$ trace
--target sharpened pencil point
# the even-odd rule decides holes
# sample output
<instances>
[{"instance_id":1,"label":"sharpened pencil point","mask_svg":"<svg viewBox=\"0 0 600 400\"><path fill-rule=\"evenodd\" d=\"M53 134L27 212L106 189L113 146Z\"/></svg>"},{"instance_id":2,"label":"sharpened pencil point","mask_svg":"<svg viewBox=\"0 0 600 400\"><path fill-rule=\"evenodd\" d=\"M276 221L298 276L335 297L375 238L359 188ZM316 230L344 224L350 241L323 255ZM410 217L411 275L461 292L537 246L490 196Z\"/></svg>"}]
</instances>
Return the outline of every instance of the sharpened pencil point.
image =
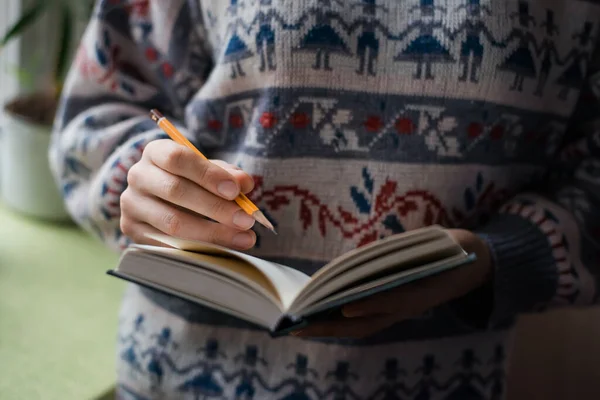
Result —
<instances>
[{"instance_id":1,"label":"sharpened pencil point","mask_svg":"<svg viewBox=\"0 0 600 400\"><path fill-rule=\"evenodd\" d=\"M258 210L253 213L253 216L257 222L264 226L275 234L277 235L277 233L274 228L272 224L264 215L261 211Z\"/></svg>"}]
</instances>

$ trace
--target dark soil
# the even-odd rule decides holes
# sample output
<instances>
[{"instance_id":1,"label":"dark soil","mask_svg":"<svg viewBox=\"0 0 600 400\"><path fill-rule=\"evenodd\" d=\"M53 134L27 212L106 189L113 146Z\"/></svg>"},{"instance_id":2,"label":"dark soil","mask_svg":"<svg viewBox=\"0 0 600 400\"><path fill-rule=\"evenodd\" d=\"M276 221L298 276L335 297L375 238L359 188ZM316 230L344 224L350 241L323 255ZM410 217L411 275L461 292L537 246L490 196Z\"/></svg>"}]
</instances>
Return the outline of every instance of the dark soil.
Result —
<instances>
[{"instance_id":1,"label":"dark soil","mask_svg":"<svg viewBox=\"0 0 600 400\"><path fill-rule=\"evenodd\" d=\"M35 93L22 95L13 100L5 105L5 109L7 112L28 122L36 125L47 126L52 126L58 105L58 100L54 93L49 93L37 92Z\"/></svg>"}]
</instances>

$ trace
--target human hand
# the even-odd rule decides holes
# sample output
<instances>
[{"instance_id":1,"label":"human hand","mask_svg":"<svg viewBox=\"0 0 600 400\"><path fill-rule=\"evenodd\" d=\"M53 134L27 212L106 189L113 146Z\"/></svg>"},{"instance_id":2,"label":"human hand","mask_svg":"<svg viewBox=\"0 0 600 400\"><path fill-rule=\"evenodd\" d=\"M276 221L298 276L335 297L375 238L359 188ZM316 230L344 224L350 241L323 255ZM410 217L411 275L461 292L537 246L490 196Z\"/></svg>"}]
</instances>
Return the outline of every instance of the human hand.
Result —
<instances>
[{"instance_id":1,"label":"human hand","mask_svg":"<svg viewBox=\"0 0 600 400\"><path fill-rule=\"evenodd\" d=\"M121 212L120 226L123 233L137 243L161 245L145 237L145 233L161 233L186 239L199 240L241 250L253 247L257 237L250 228L254 225L254 219L245 212L233 201L240 192L247 193L253 189L254 182L250 176L236 167L219 160L211 161L204 160L188 148L168 139L152 141L145 147L142 158L128 171L128 186L121 196L120 202Z\"/></svg>"},{"instance_id":2,"label":"human hand","mask_svg":"<svg viewBox=\"0 0 600 400\"><path fill-rule=\"evenodd\" d=\"M342 308L344 318L312 325L302 330L293 332L292 335L300 337L334 337L359 338L367 336L382 330L398 322L421 315L426 311L461 297L478 288L491 279L492 265L489 248L483 240L471 232L464 230L448 230L454 238L468 253L475 253L477 257L476 261L470 264L429 277L406 285L347 305Z\"/></svg>"}]
</instances>

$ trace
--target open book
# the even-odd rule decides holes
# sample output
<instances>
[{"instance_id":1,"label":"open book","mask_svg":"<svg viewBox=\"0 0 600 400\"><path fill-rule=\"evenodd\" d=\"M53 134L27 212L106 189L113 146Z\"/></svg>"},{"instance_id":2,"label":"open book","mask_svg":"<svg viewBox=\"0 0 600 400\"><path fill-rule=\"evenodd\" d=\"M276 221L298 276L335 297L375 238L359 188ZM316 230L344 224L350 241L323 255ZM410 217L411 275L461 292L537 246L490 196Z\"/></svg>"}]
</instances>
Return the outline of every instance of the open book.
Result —
<instances>
[{"instance_id":1,"label":"open book","mask_svg":"<svg viewBox=\"0 0 600 400\"><path fill-rule=\"evenodd\" d=\"M391 236L353 250L332 260L311 277L295 269L211 244L158 235L148 236L169 246L165 247L142 245L133 245L124 251L116 269L108 271L108 274L185 299L234 316L263 327L276 336L298 329L316 319L325 317L344 304L459 266L474 260L474 255L467 254L441 227L433 226Z\"/></svg>"}]
</instances>

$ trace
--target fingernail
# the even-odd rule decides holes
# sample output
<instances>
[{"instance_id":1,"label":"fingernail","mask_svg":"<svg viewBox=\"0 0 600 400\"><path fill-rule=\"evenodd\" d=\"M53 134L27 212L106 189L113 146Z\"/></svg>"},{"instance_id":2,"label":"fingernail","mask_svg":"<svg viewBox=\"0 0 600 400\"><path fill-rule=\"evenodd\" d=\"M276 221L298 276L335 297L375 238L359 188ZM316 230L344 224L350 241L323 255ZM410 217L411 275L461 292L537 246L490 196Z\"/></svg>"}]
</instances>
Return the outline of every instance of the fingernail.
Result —
<instances>
[{"instance_id":1,"label":"fingernail","mask_svg":"<svg viewBox=\"0 0 600 400\"><path fill-rule=\"evenodd\" d=\"M249 229L254 225L255 221L255 219L242 210L239 210L234 214L233 219L233 223L238 227L242 229Z\"/></svg>"},{"instance_id":2,"label":"fingernail","mask_svg":"<svg viewBox=\"0 0 600 400\"><path fill-rule=\"evenodd\" d=\"M233 199L238 193L238 188L237 186L234 182L230 181L224 181L219 184L217 188L218 192L223 196L229 199Z\"/></svg>"},{"instance_id":3,"label":"fingernail","mask_svg":"<svg viewBox=\"0 0 600 400\"><path fill-rule=\"evenodd\" d=\"M244 248L248 248L254 245L254 239L253 237L250 233L246 232L242 232L237 234L233 237L232 242L235 247Z\"/></svg>"}]
</instances>

